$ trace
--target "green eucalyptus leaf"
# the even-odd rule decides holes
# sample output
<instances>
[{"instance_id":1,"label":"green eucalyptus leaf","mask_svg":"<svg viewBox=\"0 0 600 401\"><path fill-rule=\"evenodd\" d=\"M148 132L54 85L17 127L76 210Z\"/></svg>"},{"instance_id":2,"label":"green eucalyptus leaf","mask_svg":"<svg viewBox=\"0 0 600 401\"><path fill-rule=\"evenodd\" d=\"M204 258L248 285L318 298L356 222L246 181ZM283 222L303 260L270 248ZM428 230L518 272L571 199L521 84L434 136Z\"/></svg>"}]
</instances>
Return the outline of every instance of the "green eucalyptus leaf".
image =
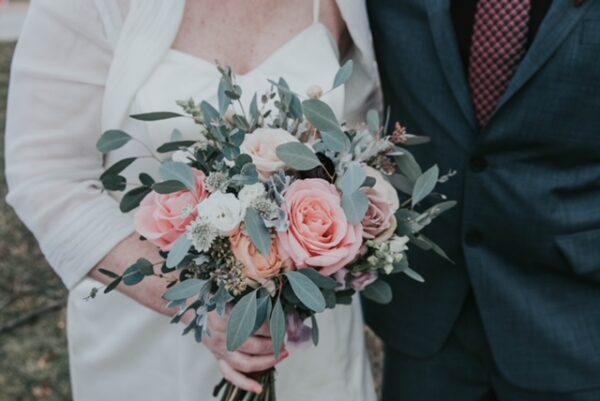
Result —
<instances>
[{"instance_id":1,"label":"green eucalyptus leaf","mask_svg":"<svg viewBox=\"0 0 600 401\"><path fill-rule=\"evenodd\" d=\"M113 279L120 277L118 274L108 270L101 268L100 267L99 272L102 274L110 278L114 278Z\"/></svg>"},{"instance_id":2,"label":"green eucalyptus leaf","mask_svg":"<svg viewBox=\"0 0 600 401\"><path fill-rule=\"evenodd\" d=\"M351 164L348 168L340 180L340 188L344 194L350 194L359 190L365 181L367 177L366 172L364 168L357 164Z\"/></svg>"},{"instance_id":3,"label":"green eucalyptus leaf","mask_svg":"<svg viewBox=\"0 0 600 401\"><path fill-rule=\"evenodd\" d=\"M145 276L150 276L154 275L154 267L152 263L148 260L144 258L139 258L135 265L140 273L141 273Z\"/></svg>"},{"instance_id":4,"label":"green eucalyptus leaf","mask_svg":"<svg viewBox=\"0 0 600 401\"><path fill-rule=\"evenodd\" d=\"M188 165L184 163L177 162L171 161L164 161L158 170L163 180L168 181L174 180L184 184L187 189L194 193L196 192L196 177L192 168Z\"/></svg>"},{"instance_id":5,"label":"green eucalyptus leaf","mask_svg":"<svg viewBox=\"0 0 600 401\"><path fill-rule=\"evenodd\" d=\"M175 141L166 143L157 148L157 152L160 153L166 153L179 150L183 148L187 148L195 144L196 142L197 141L189 140L184 140L180 141Z\"/></svg>"},{"instance_id":6,"label":"green eucalyptus leaf","mask_svg":"<svg viewBox=\"0 0 600 401\"><path fill-rule=\"evenodd\" d=\"M131 266L124 272L123 277L123 283L127 286L133 286L139 283L144 279L145 275L140 271L136 261L136 263Z\"/></svg>"},{"instance_id":7,"label":"green eucalyptus leaf","mask_svg":"<svg viewBox=\"0 0 600 401\"><path fill-rule=\"evenodd\" d=\"M278 298L273 307L273 310L270 319L270 328L271 336L273 343L274 347L274 351L276 359L279 359L284 343L286 331L286 321L284 312L281 303Z\"/></svg>"},{"instance_id":8,"label":"green eucalyptus leaf","mask_svg":"<svg viewBox=\"0 0 600 401\"><path fill-rule=\"evenodd\" d=\"M328 149L335 152L341 152L350 148L351 143L349 139L342 129L332 109L325 103L319 100L313 99L302 101L303 110L305 117L320 131L323 142Z\"/></svg>"},{"instance_id":9,"label":"green eucalyptus leaf","mask_svg":"<svg viewBox=\"0 0 600 401\"><path fill-rule=\"evenodd\" d=\"M104 175L100 177L103 189L110 191L121 191L125 190L127 186L127 182L126 178L120 175Z\"/></svg>"},{"instance_id":10,"label":"green eucalyptus leaf","mask_svg":"<svg viewBox=\"0 0 600 401\"><path fill-rule=\"evenodd\" d=\"M150 187L142 186L133 189L126 193L123 197L120 202L120 208L121 212L126 213L131 211L138 207L141 202L152 190Z\"/></svg>"},{"instance_id":11,"label":"green eucalyptus leaf","mask_svg":"<svg viewBox=\"0 0 600 401\"><path fill-rule=\"evenodd\" d=\"M437 165L434 165L417 179L413 190L411 203L413 207L427 197L434 189L436 185L439 178L439 169Z\"/></svg>"},{"instance_id":12,"label":"green eucalyptus leaf","mask_svg":"<svg viewBox=\"0 0 600 401\"><path fill-rule=\"evenodd\" d=\"M123 159L117 162L110 167L102 174L100 178L101 178L109 176L118 175L130 165L138 158L134 157L131 157L133 158L129 158Z\"/></svg>"},{"instance_id":13,"label":"green eucalyptus leaf","mask_svg":"<svg viewBox=\"0 0 600 401\"><path fill-rule=\"evenodd\" d=\"M362 292L362 295L366 298L374 302L381 304L388 304L391 302L393 295L392 290L388 283L380 279L367 286Z\"/></svg>"},{"instance_id":14,"label":"green eucalyptus leaf","mask_svg":"<svg viewBox=\"0 0 600 401\"><path fill-rule=\"evenodd\" d=\"M273 305L271 298L268 293L258 298L257 305L257 312L255 324L252 333L256 333L268 320L271 315Z\"/></svg>"},{"instance_id":15,"label":"green eucalyptus leaf","mask_svg":"<svg viewBox=\"0 0 600 401\"><path fill-rule=\"evenodd\" d=\"M227 332L227 347L228 351L233 352L239 349L248 339L252 334L256 320L257 308L257 302L256 291L252 291L241 298L237 304L233 308L229 322Z\"/></svg>"},{"instance_id":16,"label":"green eucalyptus leaf","mask_svg":"<svg viewBox=\"0 0 600 401\"><path fill-rule=\"evenodd\" d=\"M298 171L305 171L310 170L321 165L320 161L314 152L307 146L301 143L294 142L279 145L276 149L276 153L279 159L285 163L288 166Z\"/></svg>"},{"instance_id":17,"label":"green eucalyptus leaf","mask_svg":"<svg viewBox=\"0 0 600 401\"><path fill-rule=\"evenodd\" d=\"M391 176L390 175L389 179L394 188L399 191L403 193L408 195L412 195L414 187L414 182L409 179L405 176L400 174L395 174Z\"/></svg>"},{"instance_id":18,"label":"green eucalyptus leaf","mask_svg":"<svg viewBox=\"0 0 600 401\"><path fill-rule=\"evenodd\" d=\"M105 295L106 294L110 292L117 288L118 286L122 281L122 277L119 277L117 278L109 284L107 286L104 291Z\"/></svg>"},{"instance_id":19,"label":"green eucalyptus leaf","mask_svg":"<svg viewBox=\"0 0 600 401\"><path fill-rule=\"evenodd\" d=\"M318 286L304 274L297 272L289 272L285 274L293 291L304 306L313 311L318 313L323 312L326 308L326 304L325 299Z\"/></svg>"},{"instance_id":20,"label":"green eucalyptus leaf","mask_svg":"<svg viewBox=\"0 0 600 401\"><path fill-rule=\"evenodd\" d=\"M142 121L156 121L169 119L179 117L184 117L184 115L178 113L170 112L151 112L149 113L144 113L132 115L130 117L137 120Z\"/></svg>"},{"instance_id":21,"label":"green eucalyptus leaf","mask_svg":"<svg viewBox=\"0 0 600 401\"><path fill-rule=\"evenodd\" d=\"M402 150L402 154L395 157L396 164L400 173L407 177L411 182L415 182L422 174L422 170L411 153L403 149Z\"/></svg>"},{"instance_id":22,"label":"green eucalyptus leaf","mask_svg":"<svg viewBox=\"0 0 600 401\"><path fill-rule=\"evenodd\" d=\"M97 142L96 145L97 150L104 154L109 152L120 148L129 142L133 138L128 134L121 130L109 130L104 133Z\"/></svg>"},{"instance_id":23,"label":"green eucalyptus leaf","mask_svg":"<svg viewBox=\"0 0 600 401\"><path fill-rule=\"evenodd\" d=\"M338 284L336 280L330 277L324 276L314 269L310 268L304 268L297 271L305 275L315 283L319 288L327 290L332 290L338 287Z\"/></svg>"},{"instance_id":24,"label":"green eucalyptus leaf","mask_svg":"<svg viewBox=\"0 0 600 401\"><path fill-rule=\"evenodd\" d=\"M260 112L258 106L257 94L255 93L254 94L249 109L250 117L255 125L259 120L260 114Z\"/></svg>"},{"instance_id":25,"label":"green eucalyptus leaf","mask_svg":"<svg viewBox=\"0 0 600 401\"><path fill-rule=\"evenodd\" d=\"M222 77L219 83L218 90L218 95L219 111L221 116L224 116L228 108L232 102L232 98L225 93L230 89L230 86L224 77Z\"/></svg>"},{"instance_id":26,"label":"green eucalyptus leaf","mask_svg":"<svg viewBox=\"0 0 600 401\"><path fill-rule=\"evenodd\" d=\"M214 297L213 301L215 304L217 313L221 316L224 316L228 303L232 301L234 298L225 287L226 286L221 285L217 291Z\"/></svg>"},{"instance_id":27,"label":"green eucalyptus leaf","mask_svg":"<svg viewBox=\"0 0 600 401\"><path fill-rule=\"evenodd\" d=\"M318 324L316 318L314 314L311 314L311 318L312 336L312 340L314 345L317 346L319 342L319 329Z\"/></svg>"},{"instance_id":28,"label":"green eucalyptus leaf","mask_svg":"<svg viewBox=\"0 0 600 401\"><path fill-rule=\"evenodd\" d=\"M264 257L268 260L271 251L272 243L271 234L257 210L253 208L248 208L244 220L246 226L246 230L248 233L252 242Z\"/></svg>"},{"instance_id":29,"label":"green eucalyptus leaf","mask_svg":"<svg viewBox=\"0 0 600 401\"><path fill-rule=\"evenodd\" d=\"M295 119L300 119L304 116L303 115L302 103L298 96L294 95L292 95L289 107L291 117Z\"/></svg>"},{"instance_id":30,"label":"green eucalyptus leaf","mask_svg":"<svg viewBox=\"0 0 600 401\"><path fill-rule=\"evenodd\" d=\"M160 194L169 194L185 190L188 188L184 184L179 181L175 180L169 180L158 183L152 184L152 189L156 192Z\"/></svg>"},{"instance_id":31,"label":"green eucalyptus leaf","mask_svg":"<svg viewBox=\"0 0 600 401\"><path fill-rule=\"evenodd\" d=\"M374 134L378 132L381 126L380 118L379 113L375 110L369 110L367 114L367 124L370 132Z\"/></svg>"},{"instance_id":32,"label":"green eucalyptus leaf","mask_svg":"<svg viewBox=\"0 0 600 401\"><path fill-rule=\"evenodd\" d=\"M155 183L155 180L149 175L145 173L140 173L139 177L139 181L145 186L150 187Z\"/></svg>"},{"instance_id":33,"label":"green eucalyptus leaf","mask_svg":"<svg viewBox=\"0 0 600 401\"><path fill-rule=\"evenodd\" d=\"M360 224L364 218L368 210L369 203L367 195L361 191L357 191L347 194L343 194L342 199L342 206L348 220L351 224Z\"/></svg>"},{"instance_id":34,"label":"green eucalyptus leaf","mask_svg":"<svg viewBox=\"0 0 600 401\"><path fill-rule=\"evenodd\" d=\"M402 272L410 278L418 282L423 283L425 282L425 280L420 274L413 270L409 267L404 267L406 268L402 269Z\"/></svg>"},{"instance_id":35,"label":"green eucalyptus leaf","mask_svg":"<svg viewBox=\"0 0 600 401\"><path fill-rule=\"evenodd\" d=\"M200 293L201 289L202 289L206 282L202 280L196 278L192 278L181 282L174 286L169 289L163 296L164 299L168 301L176 301L185 300Z\"/></svg>"},{"instance_id":36,"label":"green eucalyptus leaf","mask_svg":"<svg viewBox=\"0 0 600 401\"><path fill-rule=\"evenodd\" d=\"M348 60L337 72L333 83L332 90L344 84L348 81L352 74L353 70L353 60Z\"/></svg>"},{"instance_id":37,"label":"green eucalyptus leaf","mask_svg":"<svg viewBox=\"0 0 600 401\"><path fill-rule=\"evenodd\" d=\"M176 242L173 247L169 252L167 257L166 264L167 268L174 268L178 266L184 259L187 255L192 245L191 241L186 235L182 235Z\"/></svg>"}]
</instances>

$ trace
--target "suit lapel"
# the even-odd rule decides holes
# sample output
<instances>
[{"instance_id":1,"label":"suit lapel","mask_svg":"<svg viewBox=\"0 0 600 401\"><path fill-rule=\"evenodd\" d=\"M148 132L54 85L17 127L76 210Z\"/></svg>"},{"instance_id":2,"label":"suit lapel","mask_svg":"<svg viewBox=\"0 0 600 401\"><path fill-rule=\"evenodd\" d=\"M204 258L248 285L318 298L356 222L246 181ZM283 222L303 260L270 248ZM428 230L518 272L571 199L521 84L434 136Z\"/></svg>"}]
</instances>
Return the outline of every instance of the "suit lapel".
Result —
<instances>
[{"instance_id":1,"label":"suit lapel","mask_svg":"<svg viewBox=\"0 0 600 401\"><path fill-rule=\"evenodd\" d=\"M497 110L509 101L542 67L554 53L580 20L593 2L589 0L581 6L577 7L575 2L570 0L554 1L535 39L518 69L510 85L498 104Z\"/></svg>"},{"instance_id":2,"label":"suit lapel","mask_svg":"<svg viewBox=\"0 0 600 401\"><path fill-rule=\"evenodd\" d=\"M476 129L477 126L474 109L462 59L461 59L450 10L450 0L426 0L427 4L429 20L434 42L443 71L453 94L457 101L462 112L472 128Z\"/></svg>"}]
</instances>

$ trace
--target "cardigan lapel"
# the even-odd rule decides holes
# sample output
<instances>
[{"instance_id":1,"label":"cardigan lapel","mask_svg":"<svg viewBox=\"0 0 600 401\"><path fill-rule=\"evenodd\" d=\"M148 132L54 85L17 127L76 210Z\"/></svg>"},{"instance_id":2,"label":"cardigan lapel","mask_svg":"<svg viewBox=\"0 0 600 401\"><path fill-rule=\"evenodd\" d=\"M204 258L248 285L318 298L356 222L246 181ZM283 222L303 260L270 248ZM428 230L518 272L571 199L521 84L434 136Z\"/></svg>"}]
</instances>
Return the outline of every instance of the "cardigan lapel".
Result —
<instances>
[{"instance_id":1,"label":"cardigan lapel","mask_svg":"<svg viewBox=\"0 0 600 401\"><path fill-rule=\"evenodd\" d=\"M186 0L132 0L129 11L121 31L114 51L113 60L108 77L105 90L102 118L103 130L111 129L120 127L128 116L130 105L134 98L135 94L151 74L163 58L175 39L182 19Z\"/></svg>"},{"instance_id":2,"label":"cardigan lapel","mask_svg":"<svg viewBox=\"0 0 600 401\"><path fill-rule=\"evenodd\" d=\"M461 59L450 10L450 0L426 0L431 31L433 35L433 39L443 71L449 86L465 118L473 129L477 129L474 107L472 101L462 60Z\"/></svg>"}]
</instances>

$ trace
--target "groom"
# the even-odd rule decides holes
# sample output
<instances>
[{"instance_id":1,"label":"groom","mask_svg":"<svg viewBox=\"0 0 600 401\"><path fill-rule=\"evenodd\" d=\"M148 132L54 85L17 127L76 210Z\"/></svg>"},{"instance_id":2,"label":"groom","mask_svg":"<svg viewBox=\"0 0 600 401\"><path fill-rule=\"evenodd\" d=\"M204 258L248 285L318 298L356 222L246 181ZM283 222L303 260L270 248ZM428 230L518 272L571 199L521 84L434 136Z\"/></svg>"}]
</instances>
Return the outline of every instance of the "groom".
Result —
<instances>
[{"instance_id":1,"label":"groom","mask_svg":"<svg viewBox=\"0 0 600 401\"><path fill-rule=\"evenodd\" d=\"M423 285L402 276L390 278L395 300L388 306L364 305L368 321L386 343L384 401L464 401L487 400L510 401L600 401L600 0L368 0L368 6L386 102L391 109L393 121L400 121L412 133L431 136L432 144L412 149L424 168L437 162L443 172L455 168L459 173L440 190L461 205L426 232L456 262L453 266L434 254L412 250L411 266L427 279Z\"/></svg>"}]
</instances>

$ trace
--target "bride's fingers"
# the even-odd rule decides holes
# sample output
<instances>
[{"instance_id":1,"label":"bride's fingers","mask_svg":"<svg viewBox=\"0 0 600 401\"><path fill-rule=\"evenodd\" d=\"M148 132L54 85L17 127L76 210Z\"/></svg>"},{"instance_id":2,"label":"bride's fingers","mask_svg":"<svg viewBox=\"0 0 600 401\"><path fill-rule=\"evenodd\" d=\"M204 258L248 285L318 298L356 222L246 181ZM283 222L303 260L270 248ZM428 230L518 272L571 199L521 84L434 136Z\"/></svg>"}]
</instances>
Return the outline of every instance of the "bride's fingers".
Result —
<instances>
[{"instance_id":1,"label":"bride's fingers","mask_svg":"<svg viewBox=\"0 0 600 401\"><path fill-rule=\"evenodd\" d=\"M231 383L245 391L253 392L259 395L262 391L262 386L257 382L253 380L238 372L233 368L224 360L219 360L218 362L221 372L225 378Z\"/></svg>"},{"instance_id":2,"label":"bride's fingers","mask_svg":"<svg viewBox=\"0 0 600 401\"><path fill-rule=\"evenodd\" d=\"M238 352L228 353L226 358L229 365L239 372L249 373L265 371L274 367L279 361L273 355L255 356L251 356Z\"/></svg>"},{"instance_id":3,"label":"bride's fingers","mask_svg":"<svg viewBox=\"0 0 600 401\"><path fill-rule=\"evenodd\" d=\"M270 338L262 337L258 337L254 336L249 339L244 344L239 350L241 352L245 354L254 355L274 355L274 346L272 341Z\"/></svg>"}]
</instances>

